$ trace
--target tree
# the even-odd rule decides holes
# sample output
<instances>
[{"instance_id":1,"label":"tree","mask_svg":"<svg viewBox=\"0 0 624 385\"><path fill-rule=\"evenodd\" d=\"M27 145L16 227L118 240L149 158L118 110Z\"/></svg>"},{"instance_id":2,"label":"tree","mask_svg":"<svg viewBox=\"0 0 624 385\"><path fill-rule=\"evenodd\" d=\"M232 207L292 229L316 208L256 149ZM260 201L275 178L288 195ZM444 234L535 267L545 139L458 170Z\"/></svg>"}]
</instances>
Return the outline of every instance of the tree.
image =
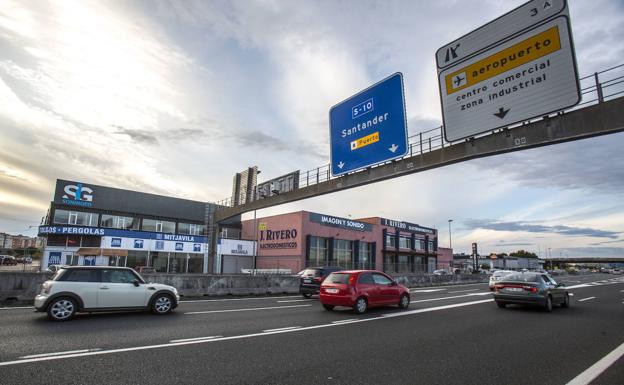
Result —
<instances>
[{"instance_id":1,"label":"tree","mask_svg":"<svg viewBox=\"0 0 624 385\"><path fill-rule=\"evenodd\" d=\"M537 259L539 257L534 253L523 250L518 250L518 251L510 253L509 255L512 257L525 258L533 258Z\"/></svg>"}]
</instances>

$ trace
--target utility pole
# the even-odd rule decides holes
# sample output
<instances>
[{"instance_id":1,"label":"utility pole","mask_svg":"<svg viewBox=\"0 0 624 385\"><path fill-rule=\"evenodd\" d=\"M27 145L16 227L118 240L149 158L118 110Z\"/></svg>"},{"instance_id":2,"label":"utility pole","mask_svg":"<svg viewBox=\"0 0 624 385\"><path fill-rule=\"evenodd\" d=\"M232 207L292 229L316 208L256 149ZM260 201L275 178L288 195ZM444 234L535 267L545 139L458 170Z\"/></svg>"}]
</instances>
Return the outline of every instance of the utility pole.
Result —
<instances>
[{"instance_id":1,"label":"utility pole","mask_svg":"<svg viewBox=\"0 0 624 385\"><path fill-rule=\"evenodd\" d=\"M453 219L449 219L448 221L449 231L449 248L452 249L452 245L451 230L451 224L453 221Z\"/></svg>"}]
</instances>

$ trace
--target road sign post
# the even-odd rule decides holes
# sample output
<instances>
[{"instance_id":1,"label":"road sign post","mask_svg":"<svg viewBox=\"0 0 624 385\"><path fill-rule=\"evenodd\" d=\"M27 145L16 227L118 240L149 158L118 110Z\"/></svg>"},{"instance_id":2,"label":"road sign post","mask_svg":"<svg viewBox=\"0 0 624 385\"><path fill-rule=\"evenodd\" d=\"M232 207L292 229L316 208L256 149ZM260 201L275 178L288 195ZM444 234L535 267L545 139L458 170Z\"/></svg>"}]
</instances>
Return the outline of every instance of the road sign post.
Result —
<instances>
[{"instance_id":1,"label":"road sign post","mask_svg":"<svg viewBox=\"0 0 624 385\"><path fill-rule=\"evenodd\" d=\"M578 76L571 32L569 12L566 0L532 0L493 21L439 49L436 54L440 92L446 141L455 141L569 108L577 104L581 98Z\"/></svg>"},{"instance_id":2,"label":"road sign post","mask_svg":"<svg viewBox=\"0 0 624 385\"><path fill-rule=\"evenodd\" d=\"M407 130L402 73L396 73L340 103L332 107L329 114L330 120L331 172L334 177L390 160L402 157L407 154Z\"/></svg>"}]
</instances>

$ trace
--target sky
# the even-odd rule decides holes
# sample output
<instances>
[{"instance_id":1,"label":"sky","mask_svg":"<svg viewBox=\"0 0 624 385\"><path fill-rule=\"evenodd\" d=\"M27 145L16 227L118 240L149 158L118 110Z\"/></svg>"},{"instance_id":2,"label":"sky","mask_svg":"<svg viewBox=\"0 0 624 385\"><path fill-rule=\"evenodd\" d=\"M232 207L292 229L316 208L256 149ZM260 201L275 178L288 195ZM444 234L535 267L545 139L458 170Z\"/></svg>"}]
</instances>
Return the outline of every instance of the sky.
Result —
<instances>
[{"instance_id":1,"label":"sky","mask_svg":"<svg viewBox=\"0 0 624 385\"><path fill-rule=\"evenodd\" d=\"M233 174L256 164L261 171L260 182L297 170L309 170L329 163L328 108L397 71L403 72L409 136L435 128L442 122L434 54L438 48L524 3L520 1L345 1L260 0L232 1L85 1L0 0L0 232L34 235L52 199L57 178L203 201L217 201L230 196ZM470 252L471 243L478 242L481 254L529 250L544 256L624 256L624 132L590 139L479 159L259 211L258 217L303 210L350 218L379 216L438 228L441 247L449 244L448 219L452 219L452 246L456 252ZM569 5L579 73L581 77L624 63L624 3L618 0L571 0Z\"/></svg>"}]
</instances>

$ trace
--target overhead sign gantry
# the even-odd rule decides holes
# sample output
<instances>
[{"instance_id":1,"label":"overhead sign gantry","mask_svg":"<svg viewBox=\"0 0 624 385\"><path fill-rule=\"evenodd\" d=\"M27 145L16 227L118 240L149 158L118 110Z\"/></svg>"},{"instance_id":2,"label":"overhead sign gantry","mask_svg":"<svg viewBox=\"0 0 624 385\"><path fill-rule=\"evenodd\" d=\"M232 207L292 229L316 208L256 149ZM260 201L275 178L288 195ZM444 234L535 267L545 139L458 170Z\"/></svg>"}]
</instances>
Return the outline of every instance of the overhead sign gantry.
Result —
<instances>
[{"instance_id":1,"label":"overhead sign gantry","mask_svg":"<svg viewBox=\"0 0 624 385\"><path fill-rule=\"evenodd\" d=\"M575 106L581 99L576 62L571 33L569 12L566 0L532 0L491 22L439 49L436 54L445 136L447 141L455 141Z\"/></svg>"}]
</instances>

